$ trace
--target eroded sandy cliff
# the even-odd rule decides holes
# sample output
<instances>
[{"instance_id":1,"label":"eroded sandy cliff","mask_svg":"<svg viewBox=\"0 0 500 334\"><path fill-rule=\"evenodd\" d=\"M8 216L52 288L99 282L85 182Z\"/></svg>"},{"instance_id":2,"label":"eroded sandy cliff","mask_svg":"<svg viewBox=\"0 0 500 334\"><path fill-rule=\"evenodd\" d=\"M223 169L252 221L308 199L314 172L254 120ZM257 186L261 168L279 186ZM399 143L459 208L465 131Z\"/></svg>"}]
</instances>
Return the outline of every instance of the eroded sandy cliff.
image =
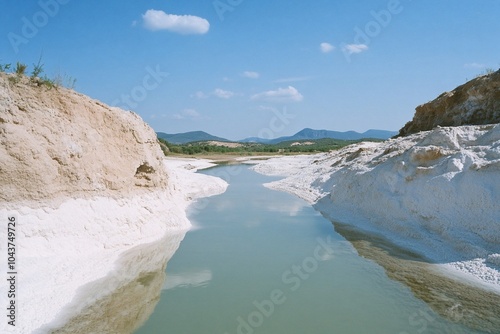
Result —
<instances>
[{"instance_id":1,"label":"eroded sandy cliff","mask_svg":"<svg viewBox=\"0 0 500 334\"><path fill-rule=\"evenodd\" d=\"M167 184L167 176L162 161L164 157L158 144L155 132L136 114L107 106L99 102L65 88L51 89L30 84L27 77L16 84L9 81L7 74L1 73L0 78L0 179L0 203L24 200L45 200L68 195L83 197L129 193L145 187L152 188L165 188Z\"/></svg>"}]
</instances>

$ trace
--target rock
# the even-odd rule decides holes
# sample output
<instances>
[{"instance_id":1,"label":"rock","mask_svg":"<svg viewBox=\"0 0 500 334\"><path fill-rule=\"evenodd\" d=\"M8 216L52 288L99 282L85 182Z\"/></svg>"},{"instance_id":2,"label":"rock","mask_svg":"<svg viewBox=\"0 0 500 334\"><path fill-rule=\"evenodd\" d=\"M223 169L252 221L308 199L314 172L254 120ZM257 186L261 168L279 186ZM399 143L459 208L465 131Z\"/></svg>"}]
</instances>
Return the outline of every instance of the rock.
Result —
<instances>
[{"instance_id":1,"label":"rock","mask_svg":"<svg viewBox=\"0 0 500 334\"><path fill-rule=\"evenodd\" d=\"M111 196L166 187L168 178L163 163L164 156L158 143L155 132L134 113L111 107L65 88L52 89L30 83L27 77L16 83L11 81L8 74L0 73L0 204L24 200L46 200L67 196L76 197Z\"/></svg>"},{"instance_id":2,"label":"rock","mask_svg":"<svg viewBox=\"0 0 500 334\"><path fill-rule=\"evenodd\" d=\"M496 72L478 77L457 88L451 92L442 93L439 97L432 101L417 107L413 120L407 123L399 132L399 136L405 136L422 131L427 131L439 126L482 125L500 123L500 70Z\"/></svg>"}]
</instances>

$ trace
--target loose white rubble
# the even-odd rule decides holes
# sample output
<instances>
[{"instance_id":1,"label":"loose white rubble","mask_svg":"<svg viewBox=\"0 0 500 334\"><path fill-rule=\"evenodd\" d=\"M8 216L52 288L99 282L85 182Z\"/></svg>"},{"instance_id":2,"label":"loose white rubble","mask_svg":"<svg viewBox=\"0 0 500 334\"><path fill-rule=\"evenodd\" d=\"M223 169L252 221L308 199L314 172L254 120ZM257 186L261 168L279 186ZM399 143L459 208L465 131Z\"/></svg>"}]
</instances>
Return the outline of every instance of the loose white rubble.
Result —
<instances>
[{"instance_id":1,"label":"loose white rubble","mask_svg":"<svg viewBox=\"0 0 500 334\"><path fill-rule=\"evenodd\" d=\"M365 142L349 146L338 151L314 155L276 158L258 164L254 169L263 174L284 176L284 179L266 184L270 188L289 192L306 200L333 220L354 225L365 231L382 235L400 246L418 252L444 269L458 271L474 281L496 291L500 290L500 125L493 125L438 128L406 137L394 139L379 143Z\"/></svg>"}]
</instances>

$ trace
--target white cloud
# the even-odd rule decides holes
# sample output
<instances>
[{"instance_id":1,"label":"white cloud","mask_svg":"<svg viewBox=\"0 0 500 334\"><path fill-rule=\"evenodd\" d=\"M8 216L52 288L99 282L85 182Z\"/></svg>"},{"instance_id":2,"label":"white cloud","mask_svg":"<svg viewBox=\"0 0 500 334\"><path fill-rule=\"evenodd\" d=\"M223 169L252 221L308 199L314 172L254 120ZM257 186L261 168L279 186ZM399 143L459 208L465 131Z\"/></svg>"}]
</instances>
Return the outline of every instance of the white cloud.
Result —
<instances>
[{"instance_id":1,"label":"white cloud","mask_svg":"<svg viewBox=\"0 0 500 334\"><path fill-rule=\"evenodd\" d=\"M199 91L197 92L191 96L194 97L198 99L205 99L209 97L210 96L201 91Z\"/></svg>"},{"instance_id":2,"label":"white cloud","mask_svg":"<svg viewBox=\"0 0 500 334\"><path fill-rule=\"evenodd\" d=\"M321 52L325 53L329 53L335 50L335 48L332 44L324 42L320 44L320 48Z\"/></svg>"},{"instance_id":3,"label":"white cloud","mask_svg":"<svg viewBox=\"0 0 500 334\"><path fill-rule=\"evenodd\" d=\"M179 113L173 115L172 118L178 120L182 120L186 119L191 120L199 120L203 119L202 115L194 109L185 109Z\"/></svg>"},{"instance_id":4,"label":"white cloud","mask_svg":"<svg viewBox=\"0 0 500 334\"><path fill-rule=\"evenodd\" d=\"M146 13L142 15L145 27L150 30L154 31L161 30L166 30L182 34L206 34L211 26L207 20L196 16L188 15L180 15L168 14L160 10L149 9Z\"/></svg>"},{"instance_id":5,"label":"white cloud","mask_svg":"<svg viewBox=\"0 0 500 334\"><path fill-rule=\"evenodd\" d=\"M228 99L234 96L235 95L234 93L230 91L226 91L221 89L215 89L215 92L214 90L213 95L219 98L226 99Z\"/></svg>"},{"instance_id":6,"label":"white cloud","mask_svg":"<svg viewBox=\"0 0 500 334\"><path fill-rule=\"evenodd\" d=\"M283 78L275 80L274 83L284 83L297 82L306 81L316 78L313 76L305 76L301 77L295 77Z\"/></svg>"},{"instance_id":7,"label":"white cloud","mask_svg":"<svg viewBox=\"0 0 500 334\"><path fill-rule=\"evenodd\" d=\"M293 217L297 216L304 208L308 206L306 202L301 200L294 200L293 202L284 204L276 201L271 201L267 203L267 209L270 211L281 213L284 215L289 215L287 216Z\"/></svg>"},{"instance_id":8,"label":"white cloud","mask_svg":"<svg viewBox=\"0 0 500 334\"><path fill-rule=\"evenodd\" d=\"M166 118L167 116L168 115L164 113L159 115L155 114L151 114L150 117L152 119L162 118Z\"/></svg>"},{"instance_id":9,"label":"white cloud","mask_svg":"<svg viewBox=\"0 0 500 334\"><path fill-rule=\"evenodd\" d=\"M365 44L348 44L343 46L343 51L348 53L349 54L356 54L364 52L368 50L368 46Z\"/></svg>"},{"instance_id":10,"label":"white cloud","mask_svg":"<svg viewBox=\"0 0 500 334\"><path fill-rule=\"evenodd\" d=\"M254 79L258 79L260 76L261 75L257 72L250 71L246 71L242 73L242 77L243 76L247 78Z\"/></svg>"},{"instance_id":11,"label":"white cloud","mask_svg":"<svg viewBox=\"0 0 500 334\"><path fill-rule=\"evenodd\" d=\"M223 99L229 99L236 95L234 92L228 91L218 88L213 91L214 92L208 93L208 94L201 91L199 91L192 95L190 96L199 99L205 99L210 97L213 96Z\"/></svg>"},{"instance_id":12,"label":"white cloud","mask_svg":"<svg viewBox=\"0 0 500 334\"><path fill-rule=\"evenodd\" d=\"M288 88L280 88L277 90L272 90L257 94L252 96L251 100L261 100L273 102L299 102L303 100L303 95L299 93L297 89L291 86L286 87Z\"/></svg>"},{"instance_id":13,"label":"white cloud","mask_svg":"<svg viewBox=\"0 0 500 334\"><path fill-rule=\"evenodd\" d=\"M467 68L482 69L488 67L484 64L473 62L474 63L470 63L463 65Z\"/></svg>"}]
</instances>

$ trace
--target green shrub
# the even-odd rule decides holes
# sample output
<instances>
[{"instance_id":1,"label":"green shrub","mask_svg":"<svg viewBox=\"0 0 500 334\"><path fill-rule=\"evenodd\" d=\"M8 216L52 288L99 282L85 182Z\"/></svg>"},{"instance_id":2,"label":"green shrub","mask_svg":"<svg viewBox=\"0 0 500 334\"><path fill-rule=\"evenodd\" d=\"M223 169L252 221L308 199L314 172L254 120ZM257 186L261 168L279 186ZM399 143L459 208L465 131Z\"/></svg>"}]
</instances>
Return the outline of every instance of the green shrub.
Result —
<instances>
[{"instance_id":1,"label":"green shrub","mask_svg":"<svg viewBox=\"0 0 500 334\"><path fill-rule=\"evenodd\" d=\"M58 86L54 79L49 79L45 74L43 78L41 78L41 85L43 85L47 87L49 89L56 88L57 90Z\"/></svg>"},{"instance_id":2,"label":"green shrub","mask_svg":"<svg viewBox=\"0 0 500 334\"><path fill-rule=\"evenodd\" d=\"M19 83L20 79L20 77L16 76L9 76L8 79L10 83L15 84Z\"/></svg>"},{"instance_id":3,"label":"green shrub","mask_svg":"<svg viewBox=\"0 0 500 334\"><path fill-rule=\"evenodd\" d=\"M33 64L33 69L30 75L29 80L30 84L40 87L40 86L44 86L48 88L48 89L57 88L61 86L64 86L70 89L74 89L77 80L74 78L65 74L64 75L58 74L53 77L55 78L50 78L46 75L41 76L44 72L44 65L42 62L42 57L41 55L37 63L38 64ZM18 84L21 80L22 76L26 75L27 65L18 61L13 71L17 75L13 76L9 76L8 81L14 84ZM0 72L5 72L11 68L11 64L0 64Z\"/></svg>"},{"instance_id":4,"label":"green shrub","mask_svg":"<svg viewBox=\"0 0 500 334\"><path fill-rule=\"evenodd\" d=\"M19 62L16 63L15 73L19 76L25 75L25 72L27 68L27 65Z\"/></svg>"},{"instance_id":5,"label":"green shrub","mask_svg":"<svg viewBox=\"0 0 500 334\"><path fill-rule=\"evenodd\" d=\"M12 64L0 64L0 72L5 72L10 69L11 65Z\"/></svg>"},{"instance_id":6,"label":"green shrub","mask_svg":"<svg viewBox=\"0 0 500 334\"><path fill-rule=\"evenodd\" d=\"M31 74L31 78L32 82L35 78L41 77L40 76L44 71L43 66L45 65L41 64L41 56L37 64L33 64L34 66L34 68Z\"/></svg>"}]
</instances>

